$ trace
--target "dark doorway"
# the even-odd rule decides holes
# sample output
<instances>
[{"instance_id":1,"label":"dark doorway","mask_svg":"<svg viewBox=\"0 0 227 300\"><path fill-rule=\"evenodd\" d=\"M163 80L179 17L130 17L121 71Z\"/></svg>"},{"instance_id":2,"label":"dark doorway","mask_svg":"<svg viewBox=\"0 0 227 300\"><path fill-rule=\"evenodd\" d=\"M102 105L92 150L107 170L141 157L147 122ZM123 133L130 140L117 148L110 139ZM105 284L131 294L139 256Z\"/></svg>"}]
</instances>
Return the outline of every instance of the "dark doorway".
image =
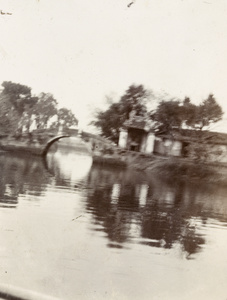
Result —
<instances>
[{"instance_id":1,"label":"dark doorway","mask_svg":"<svg viewBox=\"0 0 227 300\"><path fill-rule=\"evenodd\" d=\"M189 144L188 142L183 142L182 145L182 156L184 157L188 157L189 153L189 148L188 150Z\"/></svg>"}]
</instances>

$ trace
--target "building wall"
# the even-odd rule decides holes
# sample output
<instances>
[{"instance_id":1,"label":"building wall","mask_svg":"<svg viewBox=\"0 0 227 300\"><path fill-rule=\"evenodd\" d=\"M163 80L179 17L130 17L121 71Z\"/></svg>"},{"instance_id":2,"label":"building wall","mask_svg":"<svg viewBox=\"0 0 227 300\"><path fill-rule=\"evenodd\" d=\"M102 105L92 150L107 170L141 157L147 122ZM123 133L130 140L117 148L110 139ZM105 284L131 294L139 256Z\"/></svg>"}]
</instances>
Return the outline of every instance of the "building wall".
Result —
<instances>
[{"instance_id":1,"label":"building wall","mask_svg":"<svg viewBox=\"0 0 227 300\"><path fill-rule=\"evenodd\" d=\"M144 130L140 129L130 128L127 130L122 130L119 140L119 147L140 152L150 154L154 153L167 156L176 156L181 157L179 156L188 157L187 151L187 147L190 143L190 141L184 142L175 140L175 141L170 139L161 137L157 137L152 133L148 133ZM208 149L208 159L213 162L227 163L227 145L208 145L207 143Z\"/></svg>"},{"instance_id":2,"label":"building wall","mask_svg":"<svg viewBox=\"0 0 227 300\"><path fill-rule=\"evenodd\" d=\"M215 162L227 163L227 145L210 145L209 161L210 159L213 162L217 161Z\"/></svg>"},{"instance_id":3,"label":"building wall","mask_svg":"<svg viewBox=\"0 0 227 300\"><path fill-rule=\"evenodd\" d=\"M128 131L127 131L123 129L121 129L119 137L118 146L124 149L125 149L127 145L128 135Z\"/></svg>"},{"instance_id":4,"label":"building wall","mask_svg":"<svg viewBox=\"0 0 227 300\"><path fill-rule=\"evenodd\" d=\"M168 156L168 155L173 156L181 156L182 150L182 142L180 141L173 141L169 139L164 139L156 137L154 147L154 153L155 153Z\"/></svg>"},{"instance_id":5,"label":"building wall","mask_svg":"<svg viewBox=\"0 0 227 300\"><path fill-rule=\"evenodd\" d=\"M154 145L154 153L158 154L165 155L165 149L164 144L161 138L157 137L156 137Z\"/></svg>"},{"instance_id":6,"label":"building wall","mask_svg":"<svg viewBox=\"0 0 227 300\"><path fill-rule=\"evenodd\" d=\"M147 134L143 134L140 147L140 152L145 153L146 152L147 138L148 137Z\"/></svg>"},{"instance_id":7,"label":"building wall","mask_svg":"<svg viewBox=\"0 0 227 300\"><path fill-rule=\"evenodd\" d=\"M145 130L139 129L135 129L131 128L128 130L121 129L118 144L118 146L124 149L136 151L144 153L151 154L153 153L155 140L155 135L152 133L146 132Z\"/></svg>"},{"instance_id":8,"label":"building wall","mask_svg":"<svg viewBox=\"0 0 227 300\"><path fill-rule=\"evenodd\" d=\"M146 143L144 151L145 153L149 154L153 153L154 149L155 141L155 135L152 133L148 133L146 141Z\"/></svg>"},{"instance_id":9,"label":"building wall","mask_svg":"<svg viewBox=\"0 0 227 300\"><path fill-rule=\"evenodd\" d=\"M170 155L177 156L181 156L182 152L182 142L180 141L174 141L172 145L171 152L170 150Z\"/></svg>"}]
</instances>

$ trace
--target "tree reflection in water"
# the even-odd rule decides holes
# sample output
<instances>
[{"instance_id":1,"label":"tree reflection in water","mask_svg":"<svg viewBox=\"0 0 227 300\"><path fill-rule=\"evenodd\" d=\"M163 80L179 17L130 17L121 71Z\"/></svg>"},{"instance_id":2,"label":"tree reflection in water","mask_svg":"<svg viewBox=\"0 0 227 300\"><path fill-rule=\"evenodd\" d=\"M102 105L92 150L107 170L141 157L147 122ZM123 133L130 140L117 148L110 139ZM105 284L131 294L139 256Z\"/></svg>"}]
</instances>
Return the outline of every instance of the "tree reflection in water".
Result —
<instances>
[{"instance_id":1,"label":"tree reflection in water","mask_svg":"<svg viewBox=\"0 0 227 300\"><path fill-rule=\"evenodd\" d=\"M143 174L131 171L117 170L95 166L93 166L89 174L87 183L89 190L87 197L87 211L92 214L95 224L99 225L96 230L102 230L107 234L109 241L108 247L129 247L131 243L139 243L148 245L154 247L160 247L168 249L179 246L185 254L186 259L192 259L194 254L200 251L205 243L204 235L201 232L201 226L205 224L207 218L218 218L216 211L220 205L212 206L212 200L215 194L219 191L220 200L226 193L224 186L219 188L215 187L207 189L206 185L197 185L189 182L169 183L154 177L149 178ZM220 217L226 221L227 215Z\"/></svg>"},{"instance_id":2,"label":"tree reflection in water","mask_svg":"<svg viewBox=\"0 0 227 300\"><path fill-rule=\"evenodd\" d=\"M206 241L201 229L211 221L227 222L227 215L226 188L199 183L195 184L188 182L167 182L155 176L149 177L144 173L128 170L124 170L91 165L91 159L80 154L75 157L64 151L58 152L53 150L53 155L48 157L48 166L53 175L46 171L40 158L34 157L6 154L0 157L0 206L17 207L19 197L25 197L29 200L38 200L39 196L43 194L49 184L60 188L65 187L69 188L71 192L78 192L82 197L84 213L90 214L92 223L91 230L104 232L108 240L107 247L127 248L134 244L140 244L167 249L181 249L187 259L192 259L197 252L201 250Z\"/></svg>"},{"instance_id":3,"label":"tree reflection in water","mask_svg":"<svg viewBox=\"0 0 227 300\"><path fill-rule=\"evenodd\" d=\"M20 153L14 154L7 153L0 156L0 206L9 207L13 208L17 206L19 196L25 196L28 194L31 196L36 197L40 196L46 188L46 186L50 179L42 164L41 158L36 157L27 155L26 158L24 155L20 155Z\"/></svg>"}]
</instances>

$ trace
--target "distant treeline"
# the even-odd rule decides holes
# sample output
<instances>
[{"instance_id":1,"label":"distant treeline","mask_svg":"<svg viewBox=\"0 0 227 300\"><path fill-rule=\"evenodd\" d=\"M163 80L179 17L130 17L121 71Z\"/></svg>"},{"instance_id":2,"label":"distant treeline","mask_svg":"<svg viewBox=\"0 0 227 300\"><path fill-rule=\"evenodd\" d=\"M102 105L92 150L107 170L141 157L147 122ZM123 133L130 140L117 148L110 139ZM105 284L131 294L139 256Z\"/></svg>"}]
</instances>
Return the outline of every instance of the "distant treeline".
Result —
<instances>
[{"instance_id":1,"label":"distant treeline","mask_svg":"<svg viewBox=\"0 0 227 300\"><path fill-rule=\"evenodd\" d=\"M32 94L30 87L21 84L8 81L4 81L2 84L2 90L0 94L0 134L19 134L23 132L29 132L34 129L59 128L60 125L63 129L78 125L78 120L70 109L66 108L58 108L58 102L51 93L41 93L37 96Z\"/></svg>"}]
</instances>

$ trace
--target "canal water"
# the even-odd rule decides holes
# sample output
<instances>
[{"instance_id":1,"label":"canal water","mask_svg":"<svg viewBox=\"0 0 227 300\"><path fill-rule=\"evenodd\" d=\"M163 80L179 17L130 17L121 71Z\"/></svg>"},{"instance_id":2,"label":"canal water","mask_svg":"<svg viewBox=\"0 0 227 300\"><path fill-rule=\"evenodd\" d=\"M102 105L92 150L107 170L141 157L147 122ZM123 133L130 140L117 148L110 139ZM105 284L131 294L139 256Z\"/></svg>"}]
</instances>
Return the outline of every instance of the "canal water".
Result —
<instances>
[{"instance_id":1,"label":"canal water","mask_svg":"<svg viewBox=\"0 0 227 300\"><path fill-rule=\"evenodd\" d=\"M93 165L90 156L58 142L52 148L45 161L41 158L17 153L0 153L0 282L69 300L82 299L123 299L200 300L227 299L227 254L227 187L197 182L166 181L154 175L148 177L145 173Z\"/></svg>"}]
</instances>

